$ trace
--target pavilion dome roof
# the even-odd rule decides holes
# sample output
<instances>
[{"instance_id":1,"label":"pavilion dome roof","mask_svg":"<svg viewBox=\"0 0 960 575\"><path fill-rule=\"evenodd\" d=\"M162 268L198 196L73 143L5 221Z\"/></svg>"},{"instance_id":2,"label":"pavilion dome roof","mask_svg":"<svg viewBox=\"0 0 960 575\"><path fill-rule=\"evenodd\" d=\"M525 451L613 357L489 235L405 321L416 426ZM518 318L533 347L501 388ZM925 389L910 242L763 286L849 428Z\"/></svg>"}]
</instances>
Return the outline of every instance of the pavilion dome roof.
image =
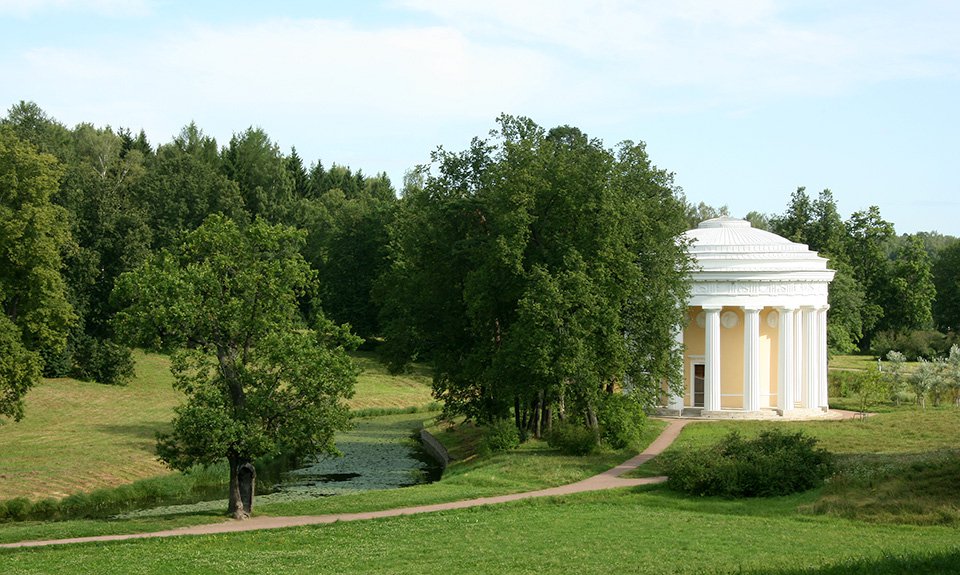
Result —
<instances>
[{"instance_id":1,"label":"pavilion dome roof","mask_svg":"<svg viewBox=\"0 0 960 575\"><path fill-rule=\"evenodd\" d=\"M782 280L831 281L834 271L827 268L827 260L809 249L807 245L794 242L771 232L754 228L748 221L725 216L704 221L695 229L685 232L684 236L690 241L689 252L695 259L698 269L693 275L693 282L714 279L720 274L728 279L777 281Z\"/></svg>"}]
</instances>

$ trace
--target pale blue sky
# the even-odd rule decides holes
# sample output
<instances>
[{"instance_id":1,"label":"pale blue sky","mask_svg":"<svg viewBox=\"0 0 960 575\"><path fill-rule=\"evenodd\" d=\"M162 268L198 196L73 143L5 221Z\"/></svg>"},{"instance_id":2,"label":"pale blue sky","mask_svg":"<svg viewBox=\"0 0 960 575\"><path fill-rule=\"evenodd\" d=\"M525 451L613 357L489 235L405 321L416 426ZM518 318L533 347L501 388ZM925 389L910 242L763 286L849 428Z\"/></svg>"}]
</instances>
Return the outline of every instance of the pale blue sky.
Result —
<instances>
[{"instance_id":1,"label":"pale blue sky","mask_svg":"<svg viewBox=\"0 0 960 575\"><path fill-rule=\"evenodd\" d=\"M145 130L153 144L166 142L191 120L222 144L250 125L261 126L286 152L294 145L306 162L343 163L367 173L386 171L399 188L404 171L427 160L437 145L461 151L473 137L487 134L500 112L529 116L543 126L573 124L612 147L621 140L645 141L654 163L673 172L690 201L729 206L735 216L751 211L782 212L794 188L803 185L814 195L825 186L833 190L843 216L875 203L900 232L933 231L960 236L960 181L955 172L960 154L960 3L952 0L842 1L714 0L564 2L556 0L394 0L358 2L110 0L0 0L0 108L31 99L68 126L84 121Z\"/></svg>"}]
</instances>

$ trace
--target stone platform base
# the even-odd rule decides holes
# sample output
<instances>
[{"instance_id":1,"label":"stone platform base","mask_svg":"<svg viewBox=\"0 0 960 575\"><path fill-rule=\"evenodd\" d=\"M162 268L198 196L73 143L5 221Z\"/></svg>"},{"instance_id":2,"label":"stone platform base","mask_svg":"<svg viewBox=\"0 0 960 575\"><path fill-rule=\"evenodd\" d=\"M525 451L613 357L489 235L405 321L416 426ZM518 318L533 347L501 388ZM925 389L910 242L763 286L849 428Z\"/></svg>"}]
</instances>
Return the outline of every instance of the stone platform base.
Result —
<instances>
[{"instance_id":1,"label":"stone platform base","mask_svg":"<svg viewBox=\"0 0 960 575\"><path fill-rule=\"evenodd\" d=\"M729 409L717 411L707 411L702 408L685 408L681 410L665 408L659 408L655 414L662 417L678 417L688 419L721 420L773 420L777 421L798 420L822 420L841 419L845 418L845 414L840 412L821 409L812 409L798 408L784 412L776 409L764 409L750 412L737 409Z\"/></svg>"}]
</instances>

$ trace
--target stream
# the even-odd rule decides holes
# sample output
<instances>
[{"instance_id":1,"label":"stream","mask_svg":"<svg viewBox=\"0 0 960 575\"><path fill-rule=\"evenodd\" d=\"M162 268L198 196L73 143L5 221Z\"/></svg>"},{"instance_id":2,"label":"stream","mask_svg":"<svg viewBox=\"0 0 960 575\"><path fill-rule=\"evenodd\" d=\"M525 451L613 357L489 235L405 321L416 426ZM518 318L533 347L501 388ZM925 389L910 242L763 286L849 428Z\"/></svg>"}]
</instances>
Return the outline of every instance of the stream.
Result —
<instances>
[{"instance_id":1,"label":"stream","mask_svg":"<svg viewBox=\"0 0 960 575\"><path fill-rule=\"evenodd\" d=\"M437 480L442 471L437 463L424 453L418 441L413 438L413 433L420 428L425 414L404 414L362 419L357 421L354 429L337 435L336 446L343 453L342 457L323 456L306 461L303 467L281 473L280 481L271 487L272 493L315 497L334 495L352 492L403 487Z\"/></svg>"},{"instance_id":2,"label":"stream","mask_svg":"<svg viewBox=\"0 0 960 575\"><path fill-rule=\"evenodd\" d=\"M437 481L442 473L442 467L424 452L419 442L414 438L423 420L429 418L429 414L415 413L357 419L351 430L337 434L336 445L343 455L311 458L295 469L258 469L255 506L263 503L309 499L363 491L395 488ZM173 505L136 511L119 516L121 518L138 517L226 509L226 487L204 500L193 504Z\"/></svg>"}]
</instances>

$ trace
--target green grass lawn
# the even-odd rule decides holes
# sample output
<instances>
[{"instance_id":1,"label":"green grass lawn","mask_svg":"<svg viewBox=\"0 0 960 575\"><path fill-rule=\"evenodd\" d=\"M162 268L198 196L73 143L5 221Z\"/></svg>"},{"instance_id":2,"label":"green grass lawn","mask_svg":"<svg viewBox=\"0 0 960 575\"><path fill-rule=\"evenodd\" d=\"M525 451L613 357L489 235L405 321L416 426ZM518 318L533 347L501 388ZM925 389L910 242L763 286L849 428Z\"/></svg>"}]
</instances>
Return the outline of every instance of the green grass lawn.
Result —
<instances>
[{"instance_id":1,"label":"green grass lawn","mask_svg":"<svg viewBox=\"0 0 960 575\"><path fill-rule=\"evenodd\" d=\"M29 392L26 398L26 416L21 422L0 424L0 500L22 497L33 499L56 497L120 485L170 472L155 456L155 435L168 427L175 406L181 401L182 395L173 389L168 356L135 351L136 376L127 386L108 386L66 378L45 380ZM423 367L415 367L413 373L390 376L370 352L358 352L352 356L364 371L358 378L355 396L349 402L352 408L400 408L421 407L431 402L429 377Z\"/></svg>"},{"instance_id":2,"label":"green grass lawn","mask_svg":"<svg viewBox=\"0 0 960 575\"><path fill-rule=\"evenodd\" d=\"M878 368L878 360L872 356L866 355L834 355L829 358L829 369L833 369L849 371L865 371ZM904 368L906 373L911 373L920 362L904 362ZM885 370L889 368L890 363L884 359L882 363Z\"/></svg>"},{"instance_id":3,"label":"green grass lawn","mask_svg":"<svg viewBox=\"0 0 960 575\"><path fill-rule=\"evenodd\" d=\"M105 544L90 544L17 551L0 551L4 573L234 573L238 571L273 573L468 573L472 574L579 573L896 573L955 572L960 555L955 528L876 525L831 518L800 516L793 509L805 501L804 496L737 502L709 499L686 500L658 487L517 502L484 508L272 531Z\"/></svg>"}]
</instances>

